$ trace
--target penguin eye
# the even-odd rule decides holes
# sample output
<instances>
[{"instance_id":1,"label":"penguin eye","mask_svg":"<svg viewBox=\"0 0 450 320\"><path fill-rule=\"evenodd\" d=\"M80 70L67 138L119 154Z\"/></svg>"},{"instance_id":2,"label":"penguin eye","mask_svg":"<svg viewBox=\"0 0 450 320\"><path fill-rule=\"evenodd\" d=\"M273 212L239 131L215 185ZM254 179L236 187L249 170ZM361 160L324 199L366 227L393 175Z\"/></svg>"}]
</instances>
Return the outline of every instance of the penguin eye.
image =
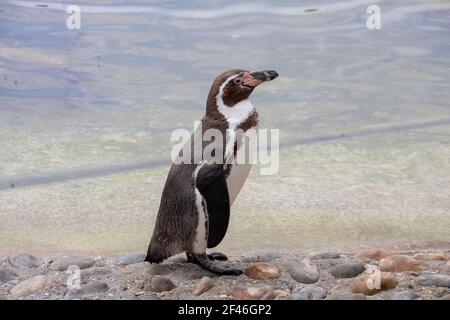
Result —
<instances>
[{"instance_id":1,"label":"penguin eye","mask_svg":"<svg viewBox=\"0 0 450 320\"><path fill-rule=\"evenodd\" d=\"M234 82L236 84L241 84L242 80L241 82L241 79L235 79Z\"/></svg>"}]
</instances>

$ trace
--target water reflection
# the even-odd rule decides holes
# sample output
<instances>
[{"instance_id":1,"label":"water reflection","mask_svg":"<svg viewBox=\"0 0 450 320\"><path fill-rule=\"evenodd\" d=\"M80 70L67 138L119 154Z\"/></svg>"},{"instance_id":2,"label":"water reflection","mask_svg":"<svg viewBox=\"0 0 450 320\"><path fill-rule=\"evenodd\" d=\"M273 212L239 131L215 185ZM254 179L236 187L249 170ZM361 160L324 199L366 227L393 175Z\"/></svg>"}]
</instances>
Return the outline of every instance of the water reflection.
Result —
<instances>
[{"instance_id":1,"label":"water reflection","mask_svg":"<svg viewBox=\"0 0 450 320\"><path fill-rule=\"evenodd\" d=\"M98 221L77 231L85 234L102 233L104 248L129 249L144 245L159 200L158 196L166 173L165 166L170 150L170 131L177 127L192 128L193 121L201 118L211 80L224 70L238 67L253 70L276 69L281 78L255 92L253 100L261 115L263 127L280 129L283 149L279 176L262 178L255 174L236 205L235 218L243 234L256 234L247 244L264 241L257 236L271 231L264 225L254 226L256 217L261 211L272 218L272 204L279 204L278 227L289 234L289 240L270 235L276 245L290 244L300 246L297 234L303 234L304 246L311 247L335 227L342 231L341 243L378 241L396 227L404 229L395 241L408 243L413 239L440 241L448 238L450 171L448 160L450 153L449 28L450 4L444 1L276 1L216 1L206 4L202 1L131 1L126 7L122 1L71 1L82 6L82 30L67 30L65 4L56 2L6 1L0 5L0 194L1 243L17 248L27 233L31 243L37 242L35 234L47 234L49 247L52 237L72 239L70 217L79 216L79 208L70 205L83 200L92 212L84 212L83 218ZM366 7L377 2L382 8L382 30L369 31L366 27ZM48 228L60 211L66 212L68 221L58 234L52 235ZM316 229L323 221L313 215L336 215L336 220L323 230ZM125 241L136 223L143 224L137 239ZM110 234L107 226L120 224L126 219L123 229ZM230 247L240 234L236 231L224 245ZM121 210L124 199L133 206L129 213ZM272 194L272 185L279 185L283 193ZM18 229L17 220L33 229ZM68 249L71 240L60 245ZM427 227L422 225L426 210ZM363 233L371 234L375 238L362 237ZM135 188L147 196L137 196ZM97 202L112 204L107 208Z\"/></svg>"}]
</instances>

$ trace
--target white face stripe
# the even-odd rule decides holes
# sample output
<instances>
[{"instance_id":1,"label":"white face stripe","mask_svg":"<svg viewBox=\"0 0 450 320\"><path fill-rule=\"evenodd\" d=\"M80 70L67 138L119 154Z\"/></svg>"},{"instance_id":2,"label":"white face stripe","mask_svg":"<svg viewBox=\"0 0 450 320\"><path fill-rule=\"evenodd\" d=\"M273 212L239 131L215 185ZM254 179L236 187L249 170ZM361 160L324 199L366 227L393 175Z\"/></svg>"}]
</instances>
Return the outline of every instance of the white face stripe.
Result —
<instances>
[{"instance_id":1,"label":"white face stripe","mask_svg":"<svg viewBox=\"0 0 450 320\"><path fill-rule=\"evenodd\" d=\"M239 75L239 74L228 77L220 87L219 92L216 97L216 104L218 108L218 111L222 113L229 124L229 128L234 130L252 114L255 110L254 106L246 99L239 102L232 107L228 107L223 101L222 97L224 88L228 83Z\"/></svg>"}]
</instances>

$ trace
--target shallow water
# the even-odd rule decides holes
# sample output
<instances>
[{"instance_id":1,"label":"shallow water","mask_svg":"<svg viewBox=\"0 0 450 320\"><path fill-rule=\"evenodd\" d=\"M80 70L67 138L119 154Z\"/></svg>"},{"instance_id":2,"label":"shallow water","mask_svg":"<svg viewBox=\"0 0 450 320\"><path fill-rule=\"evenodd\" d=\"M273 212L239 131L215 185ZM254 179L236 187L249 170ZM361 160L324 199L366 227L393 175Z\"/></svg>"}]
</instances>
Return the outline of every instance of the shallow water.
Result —
<instances>
[{"instance_id":1,"label":"shallow water","mask_svg":"<svg viewBox=\"0 0 450 320\"><path fill-rule=\"evenodd\" d=\"M0 9L0 251L30 250L41 251L62 250L112 252L145 249L152 229L171 149L170 134L174 128L189 128L203 115L206 96L213 78L228 68L245 68L251 70L274 69L281 75L278 79L255 90L252 100L262 119L261 128L280 128L280 172L274 176L262 176L254 169L233 210L229 233L221 246L225 250L240 251L260 247L307 250L352 249L368 246L405 246L413 244L450 243L450 3L445 1L262 1L221 1L151 1L103 1L71 1L82 6L82 30L67 30L64 6L56 2L2 1ZM381 6L382 30L366 29L366 8L374 2Z\"/></svg>"}]
</instances>

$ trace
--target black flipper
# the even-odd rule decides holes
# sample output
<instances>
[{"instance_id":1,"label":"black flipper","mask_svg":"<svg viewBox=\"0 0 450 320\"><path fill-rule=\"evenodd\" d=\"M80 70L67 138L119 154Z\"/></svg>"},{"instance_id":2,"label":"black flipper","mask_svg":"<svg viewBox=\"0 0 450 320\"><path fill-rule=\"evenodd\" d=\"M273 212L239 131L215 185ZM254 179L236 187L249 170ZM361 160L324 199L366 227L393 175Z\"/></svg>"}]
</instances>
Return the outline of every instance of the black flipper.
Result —
<instances>
[{"instance_id":1,"label":"black flipper","mask_svg":"<svg viewBox=\"0 0 450 320\"><path fill-rule=\"evenodd\" d=\"M227 230L230 216L230 204L228 190L222 164L206 164L198 171L196 182L196 186L199 191L205 200L208 214L208 241L207 246L210 248L217 246L223 239Z\"/></svg>"}]
</instances>

